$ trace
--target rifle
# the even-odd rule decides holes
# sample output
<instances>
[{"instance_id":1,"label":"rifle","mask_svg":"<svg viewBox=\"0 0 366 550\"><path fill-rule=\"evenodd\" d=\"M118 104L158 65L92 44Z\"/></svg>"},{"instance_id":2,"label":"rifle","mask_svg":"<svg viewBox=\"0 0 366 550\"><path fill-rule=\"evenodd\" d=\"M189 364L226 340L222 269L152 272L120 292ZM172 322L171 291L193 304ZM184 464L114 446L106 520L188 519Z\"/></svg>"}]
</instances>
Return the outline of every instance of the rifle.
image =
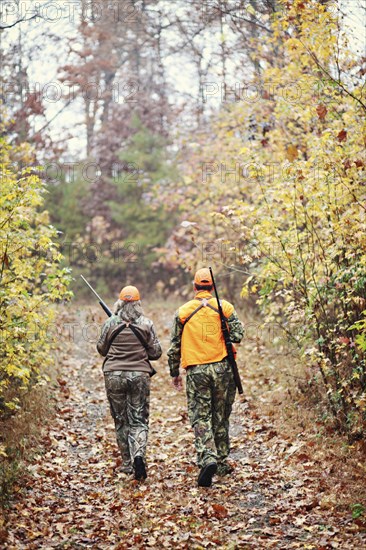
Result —
<instances>
[{"instance_id":1,"label":"rifle","mask_svg":"<svg viewBox=\"0 0 366 550\"><path fill-rule=\"evenodd\" d=\"M237 365L234 354L233 345L230 339L230 335L228 326L222 308L219 298L213 274L211 266L209 267L214 289L218 307L220 317L222 332L226 347L228 360L233 372L235 384L238 390L239 394L243 394L243 390L241 381Z\"/></svg>"},{"instance_id":2,"label":"rifle","mask_svg":"<svg viewBox=\"0 0 366 550\"><path fill-rule=\"evenodd\" d=\"M99 302L100 305L108 316L109 317L113 316L111 311L105 303L93 288L83 276L84 275L80 275L83 280L89 288L97 298Z\"/></svg>"}]
</instances>

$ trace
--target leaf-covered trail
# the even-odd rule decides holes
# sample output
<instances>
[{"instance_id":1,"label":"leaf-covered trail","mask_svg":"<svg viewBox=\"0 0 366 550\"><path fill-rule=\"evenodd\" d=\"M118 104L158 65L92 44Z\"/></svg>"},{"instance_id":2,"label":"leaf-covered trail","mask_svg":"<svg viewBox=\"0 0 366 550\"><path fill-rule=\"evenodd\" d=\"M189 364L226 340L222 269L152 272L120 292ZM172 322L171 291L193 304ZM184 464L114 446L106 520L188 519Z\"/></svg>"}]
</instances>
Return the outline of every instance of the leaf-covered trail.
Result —
<instances>
[{"instance_id":1,"label":"leaf-covered trail","mask_svg":"<svg viewBox=\"0 0 366 550\"><path fill-rule=\"evenodd\" d=\"M56 395L56 415L44 440L44 449L33 462L24 489L9 514L7 549L93 548L97 549L158 548L198 549L203 548L255 548L360 549L366 547L366 534L346 514L337 512L321 500L326 488L326 473L310 460L311 450L301 451L297 469L287 459L299 450L299 445L278 437L270 418L261 413L251 400L236 400L232 421L232 458L236 466L234 475L228 478L215 478L212 489L197 489L196 484L197 473L192 433L188 423L184 393L179 394L171 387L164 354L158 365L159 375L152 379L151 426L148 453L148 480L141 485L118 472L119 461L113 426L106 403L100 361L91 342L94 338L96 325L104 319L98 311L87 315L81 310L70 319L70 313L63 314L64 335L73 333L74 337L60 344L60 362ZM166 353L172 310L165 307L154 318ZM253 357L250 342L245 342L240 352L241 356Z\"/></svg>"}]
</instances>

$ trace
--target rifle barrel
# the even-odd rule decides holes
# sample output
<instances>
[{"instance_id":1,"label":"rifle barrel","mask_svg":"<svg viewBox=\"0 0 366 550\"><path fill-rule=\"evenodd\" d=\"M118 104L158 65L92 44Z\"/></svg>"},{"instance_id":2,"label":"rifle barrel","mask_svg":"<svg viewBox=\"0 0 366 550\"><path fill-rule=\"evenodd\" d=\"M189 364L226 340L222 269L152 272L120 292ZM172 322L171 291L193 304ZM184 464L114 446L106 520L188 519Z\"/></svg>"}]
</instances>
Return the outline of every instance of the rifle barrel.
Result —
<instances>
[{"instance_id":1,"label":"rifle barrel","mask_svg":"<svg viewBox=\"0 0 366 550\"><path fill-rule=\"evenodd\" d=\"M94 294L98 299L99 301L103 301L96 291L94 289L85 278L83 275L80 275L80 276L89 288Z\"/></svg>"},{"instance_id":2,"label":"rifle barrel","mask_svg":"<svg viewBox=\"0 0 366 550\"><path fill-rule=\"evenodd\" d=\"M112 312L111 311L102 299L94 289L85 278L83 275L80 275L82 279L89 288L97 298L101 307L102 307L106 314L110 317L112 316Z\"/></svg>"}]
</instances>

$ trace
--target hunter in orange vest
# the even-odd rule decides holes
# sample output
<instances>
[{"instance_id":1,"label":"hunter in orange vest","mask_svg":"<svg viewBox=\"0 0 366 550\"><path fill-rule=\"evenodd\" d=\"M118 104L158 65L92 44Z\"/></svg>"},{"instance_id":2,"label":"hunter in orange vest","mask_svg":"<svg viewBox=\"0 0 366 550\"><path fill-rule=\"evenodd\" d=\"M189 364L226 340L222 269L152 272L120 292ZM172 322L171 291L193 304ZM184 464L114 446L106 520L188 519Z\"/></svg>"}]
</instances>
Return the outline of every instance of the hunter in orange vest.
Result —
<instances>
[{"instance_id":1,"label":"hunter in orange vest","mask_svg":"<svg viewBox=\"0 0 366 550\"><path fill-rule=\"evenodd\" d=\"M182 390L182 379L179 373L180 366L187 372L187 382L186 386L189 418L194 431L198 465L200 469L197 485L207 487L211 486L213 475L217 472L220 476L231 472L232 468L226 460L229 454L229 420L236 389L232 371L227 359L227 352L222 334L220 318L216 300L211 293L213 286L209 269L204 268L197 271L194 280L195 297L179 308L174 319L171 335L171 343L168 353L170 371L174 385L178 390ZM232 304L224 300L220 301L229 328L231 341L237 344L243 338L244 330Z\"/></svg>"}]
</instances>

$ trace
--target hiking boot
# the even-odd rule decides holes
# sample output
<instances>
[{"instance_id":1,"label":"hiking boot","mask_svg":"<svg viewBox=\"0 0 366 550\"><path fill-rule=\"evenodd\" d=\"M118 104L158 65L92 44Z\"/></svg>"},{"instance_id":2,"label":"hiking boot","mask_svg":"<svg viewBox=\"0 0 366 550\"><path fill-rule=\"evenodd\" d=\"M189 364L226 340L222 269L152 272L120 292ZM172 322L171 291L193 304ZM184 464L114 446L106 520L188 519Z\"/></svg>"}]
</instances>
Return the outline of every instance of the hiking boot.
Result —
<instances>
[{"instance_id":1,"label":"hiking boot","mask_svg":"<svg viewBox=\"0 0 366 550\"><path fill-rule=\"evenodd\" d=\"M198 486L203 487L210 487L212 483L212 479L217 470L217 463L213 462L201 468L200 475L199 473L198 480Z\"/></svg>"},{"instance_id":2,"label":"hiking boot","mask_svg":"<svg viewBox=\"0 0 366 550\"><path fill-rule=\"evenodd\" d=\"M218 476L224 476L230 474L234 471L234 467L228 463L226 462L222 462L218 464L217 473Z\"/></svg>"},{"instance_id":3,"label":"hiking boot","mask_svg":"<svg viewBox=\"0 0 366 550\"><path fill-rule=\"evenodd\" d=\"M147 476L145 464L143 458L140 456L136 456L134 460L134 476L136 480L142 480L147 478Z\"/></svg>"}]
</instances>

